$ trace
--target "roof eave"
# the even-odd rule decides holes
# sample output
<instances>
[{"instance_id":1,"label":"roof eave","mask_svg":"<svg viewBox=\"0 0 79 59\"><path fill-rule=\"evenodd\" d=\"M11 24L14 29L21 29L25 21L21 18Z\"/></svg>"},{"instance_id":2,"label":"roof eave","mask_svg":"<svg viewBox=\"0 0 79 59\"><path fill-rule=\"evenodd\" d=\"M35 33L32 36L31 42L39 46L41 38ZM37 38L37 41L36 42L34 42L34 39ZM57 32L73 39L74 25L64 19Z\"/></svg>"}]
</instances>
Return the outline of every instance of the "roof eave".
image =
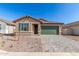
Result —
<instances>
[{"instance_id":1,"label":"roof eave","mask_svg":"<svg viewBox=\"0 0 79 59\"><path fill-rule=\"evenodd\" d=\"M64 23L41 23L44 24L63 24L64 26Z\"/></svg>"},{"instance_id":2,"label":"roof eave","mask_svg":"<svg viewBox=\"0 0 79 59\"><path fill-rule=\"evenodd\" d=\"M23 17L22 17L13 21L13 23L15 23L20 20L26 18L31 18L39 22L41 22L35 18L34 18L30 16L25 16Z\"/></svg>"}]
</instances>

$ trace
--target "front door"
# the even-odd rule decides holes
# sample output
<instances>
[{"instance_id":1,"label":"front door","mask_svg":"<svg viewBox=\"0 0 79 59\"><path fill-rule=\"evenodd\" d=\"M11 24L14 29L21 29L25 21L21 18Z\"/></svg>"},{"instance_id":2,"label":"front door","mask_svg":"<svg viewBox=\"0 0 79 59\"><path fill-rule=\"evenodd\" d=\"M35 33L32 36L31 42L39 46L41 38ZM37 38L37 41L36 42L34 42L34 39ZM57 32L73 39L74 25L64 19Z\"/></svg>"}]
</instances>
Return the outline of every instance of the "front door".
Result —
<instances>
[{"instance_id":1,"label":"front door","mask_svg":"<svg viewBox=\"0 0 79 59\"><path fill-rule=\"evenodd\" d=\"M34 34L38 34L38 24L33 24L34 32Z\"/></svg>"}]
</instances>

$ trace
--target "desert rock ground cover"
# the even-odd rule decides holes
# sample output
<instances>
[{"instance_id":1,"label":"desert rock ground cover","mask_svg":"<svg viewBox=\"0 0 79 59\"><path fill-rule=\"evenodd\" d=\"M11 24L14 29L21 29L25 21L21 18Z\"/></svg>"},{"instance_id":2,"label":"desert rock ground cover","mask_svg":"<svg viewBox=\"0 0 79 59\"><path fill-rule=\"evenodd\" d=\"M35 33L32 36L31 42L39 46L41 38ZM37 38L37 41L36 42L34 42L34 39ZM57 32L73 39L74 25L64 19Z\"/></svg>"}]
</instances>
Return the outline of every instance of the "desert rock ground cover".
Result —
<instances>
[{"instance_id":1,"label":"desert rock ground cover","mask_svg":"<svg viewBox=\"0 0 79 59\"><path fill-rule=\"evenodd\" d=\"M79 41L79 36L68 35L64 35L64 37L74 40Z\"/></svg>"},{"instance_id":2,"label":"desert rock ground cover","mask_svg":"<svg viewBox=\"0 0 79 59\"><path fill-rule=\"evenodd\" d=\"M66 37L59 35L55 35L45 36L46 35L42 36L43 41L42 39L41 43L42 41L42 47L43 51L52 52L79 52L79 41L76 41Z\"/></svg>"},{"instance_id":3,"label":"desert rock ground cover","mask_svg":"<svg viewBox=\"0 0 79 59\"><path fill-rule=\"evenodd\" d=\"M78 40L76 41L77 40L72 40L72 38L69 38L65 36L57 35L43 35L39 36L35 35L36 36L21 36L17 37L17 36L8 37L4 36L3 38L1 35L0 40L0 49L5 51L12 52L79 52L79 41Z\"/></svg>"},{"instance_id":4,"label":"desert rock ground cover","mask_svg":"<svg viewBox=\"0 0 79 59\"><path fill-rule=\"evenodd\" d=\"M11 39L6 39L6 36L5 39L1 40L3 39L0 39L0 45L1 43L0 48L0 49L12 52L26 52L24 51L29 52L38 52L42 51L41 46L41 39L39 37L25 36L20 36L19 38L13 37L12 39L10 38ZM17 41L17 39L18 39L18 40Z\"/></svg>"}]
</instances>

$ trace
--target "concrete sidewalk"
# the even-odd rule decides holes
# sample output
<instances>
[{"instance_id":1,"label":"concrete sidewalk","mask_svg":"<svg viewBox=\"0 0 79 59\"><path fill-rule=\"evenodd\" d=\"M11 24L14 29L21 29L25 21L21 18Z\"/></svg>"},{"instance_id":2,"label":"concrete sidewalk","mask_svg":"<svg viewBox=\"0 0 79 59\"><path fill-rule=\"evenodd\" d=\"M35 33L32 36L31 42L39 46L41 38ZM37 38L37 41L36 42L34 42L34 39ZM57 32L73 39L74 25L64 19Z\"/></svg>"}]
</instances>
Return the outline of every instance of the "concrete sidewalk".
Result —
<instances>
[{"instance_id":1,"label":"concrete sidewalk","mask_svg":"<svg viewBox=\"0 0 79 59\"><path fill-rule=\"evenodd\" d=\"M0 49L0 53L7 53L7 51L1 50Z\"/></svg>"}]
</instances>

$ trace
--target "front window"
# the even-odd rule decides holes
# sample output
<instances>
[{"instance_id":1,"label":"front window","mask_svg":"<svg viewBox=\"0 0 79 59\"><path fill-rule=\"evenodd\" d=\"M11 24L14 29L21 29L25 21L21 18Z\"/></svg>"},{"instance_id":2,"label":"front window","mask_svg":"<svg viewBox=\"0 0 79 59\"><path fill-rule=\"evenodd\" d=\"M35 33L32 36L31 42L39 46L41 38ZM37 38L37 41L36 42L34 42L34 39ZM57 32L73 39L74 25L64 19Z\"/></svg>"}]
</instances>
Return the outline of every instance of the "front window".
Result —
<instances>
[{"instance_id":1,"label":"front window","mask_svg":"<svg viewBox=\"0 0 79 59\"><path fill-rule=\"evenodd\" d=\"M0 31L1 29L1 23L0 25Z\"/></svg>"},{"instance_id":2,"label":"front window","mask_svg":"<svg viewBox=\"0 0 79 59\"><path fill-rule=\"evenodd\" d=\"M19 31L29 31L29 23L19 23Z\"/></svg>"}]
</instances>

